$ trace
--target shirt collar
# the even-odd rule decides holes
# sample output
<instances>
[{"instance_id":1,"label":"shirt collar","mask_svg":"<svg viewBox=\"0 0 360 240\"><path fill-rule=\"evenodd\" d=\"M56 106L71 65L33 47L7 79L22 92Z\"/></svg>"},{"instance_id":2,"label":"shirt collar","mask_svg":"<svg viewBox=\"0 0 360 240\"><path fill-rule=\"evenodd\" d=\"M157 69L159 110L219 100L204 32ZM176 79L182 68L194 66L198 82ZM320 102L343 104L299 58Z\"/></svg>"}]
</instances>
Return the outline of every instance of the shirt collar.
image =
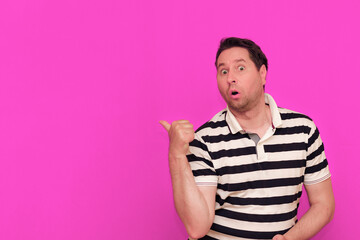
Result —
<instances>
[{"instance_id":1,"label":"shirt collar","mask_svg":"<svg viewBox=\"0 0 360 240\"><path fill-rule=\"evenodd\" d=\"M280 126L282 122L278 107L274 99L269 94L265 93L265 103L269 105L271 113L272 121L272 125L273 129L278 127ZM228 106L227 107L226 121L229 127L232 134L234 134L238 132L242 133L246 133L245 132L240 125L230 110Z\"/></svg>"}]
</instances>

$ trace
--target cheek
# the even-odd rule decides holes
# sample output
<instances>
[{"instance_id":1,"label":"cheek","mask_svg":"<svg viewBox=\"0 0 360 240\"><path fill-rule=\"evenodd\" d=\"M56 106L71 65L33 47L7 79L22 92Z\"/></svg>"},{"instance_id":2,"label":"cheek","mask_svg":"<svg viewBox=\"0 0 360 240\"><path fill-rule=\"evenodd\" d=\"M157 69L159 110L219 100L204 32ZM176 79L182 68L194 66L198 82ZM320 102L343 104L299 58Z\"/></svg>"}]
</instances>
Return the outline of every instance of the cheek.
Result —
<instances>
[{"instance_id":1,"label":"cheek","mask_svg":"<svg viewBox=\"0 0 360 240\"><path fill-rule=\"evenodd\" d=\"M218 88L220 92L224 92L226 88L226 86L223 82L218 80L217 83Z\"/></svg>"},{"instance_id":2,"label":"cheek","mask_svg":"<svg viewBox=\"0 0 360 240\"><path fill-rule=\"evenodd\" d=\"M226 83L223 78L222 80L221 78L217 77L217 84L219 88L224 88L226 84Z\"/></svg>"},{"instance_id":3,"label":"cheek","mask_svg":"<svg viewBox=\"0 0 360 240\"><path fill-rule=\"evenodd\" d=\"M221 82L219 79L220 78L217 78L217 85L220 90Z\"/></svg>"}]
</instances>

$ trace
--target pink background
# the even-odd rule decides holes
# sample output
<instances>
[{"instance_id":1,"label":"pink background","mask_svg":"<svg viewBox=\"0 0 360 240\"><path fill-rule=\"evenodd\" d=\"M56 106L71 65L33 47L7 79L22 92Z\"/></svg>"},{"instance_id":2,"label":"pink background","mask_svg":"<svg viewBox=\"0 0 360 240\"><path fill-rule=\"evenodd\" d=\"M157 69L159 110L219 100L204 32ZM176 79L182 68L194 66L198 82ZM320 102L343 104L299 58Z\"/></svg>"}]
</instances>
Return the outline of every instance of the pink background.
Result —
<instances>
[{"instance_id":1,"label":"pink background","mask_svg":"<svg viewBox=\"0 0 360 240\"><path fill-rule=\"evenodd\" d=\"M357 222L360 209L358 202L360 195L359 157L356 152L359 142L359 108L358 103L360 66L359 1L344 0L340 1L238 1L170 1L66 0L58 1L36 0L1 0L0 7L0 239L12 240L29 239L77 240L124 239L185 239L186 233L174 210L167 158L167 134L158 123L159 120L189 119L197 128L226 106L217 91L214 61L219 41L222 37L231 36L251 38L259 44L269 59L269 68L266 89L276 100L278 105L304 113L313 118L321 132L330 166L337 206L334 220L314 239L356 239L360 233ZM304 212L307 202L303 195L300 213Z\"/></svg>"}]
</instances>

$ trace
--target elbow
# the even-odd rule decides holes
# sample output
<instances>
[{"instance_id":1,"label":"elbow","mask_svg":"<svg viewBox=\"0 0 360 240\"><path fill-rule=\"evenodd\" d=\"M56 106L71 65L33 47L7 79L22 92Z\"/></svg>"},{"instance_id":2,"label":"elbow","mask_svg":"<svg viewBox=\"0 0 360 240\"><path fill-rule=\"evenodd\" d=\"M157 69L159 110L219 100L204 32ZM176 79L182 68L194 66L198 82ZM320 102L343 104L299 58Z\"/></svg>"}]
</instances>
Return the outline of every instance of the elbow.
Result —
<instances>
[{"instance_id":1,"label":"elbow","mask_svg":"<svg viewBox=\"0 0 360 240\"><path fill-rule=\"evenodd\" d=\"M330 209L329 220L329 222L333 220L335 212L335 203L334 201Z\"/></svg>"},{"instance_id":2,"label":"elbow","mask_svg":"<svg viewBox=\"0 0 360 240\"><path fill-rule=\"evenodd\" d=\"M188 234L191 239L198 239L204 237L208 232L208 231L206 232L197 230L195 231L188 231Z\"/></svg>"},{"instance_id":3,"label":"elbow","mask_svg":"<svg viewBox=\"0 0 360 240\"><path fill-rule=\"evenodd\" d=\"M201 238L205 236L210 230L210 227L212 226L206 227L208 226L187 226L186 229L188 234L190 238L195 239Z\"/></svg>"},{"instance_id":4,"label":"elbow","mask_svg":"<svg viewBox=\"0 0 360 240\"><path fill-rule=\"evenodd\" d=\"M326 214L327 219L327 223L326 224L332 221L334 217L335 209L335 202L333 198L331 202L330 200L330 203L326 205L324 209L323 209Z\"/></svg>"},{"instance_id":5,"label":"elbow","mask_svg":"<svg viewBox=\"0 0 360 240\"><path fill-rule=\"evenodd\" d=\"M198 239L204 237L205 235L193 233L188 233L189 237L192 239Z\"/></svg>"}]
</instances>

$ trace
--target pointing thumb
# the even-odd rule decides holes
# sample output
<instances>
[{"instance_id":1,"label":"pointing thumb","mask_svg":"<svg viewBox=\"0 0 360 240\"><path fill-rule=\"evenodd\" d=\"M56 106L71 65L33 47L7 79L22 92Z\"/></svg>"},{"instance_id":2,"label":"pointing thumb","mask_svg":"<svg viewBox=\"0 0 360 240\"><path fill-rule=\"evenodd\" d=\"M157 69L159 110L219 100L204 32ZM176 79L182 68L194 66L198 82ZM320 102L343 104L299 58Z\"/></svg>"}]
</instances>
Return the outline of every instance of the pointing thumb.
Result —
<instances>
[{"instance_id":1,"label":"pointing thumb","mask_svg":"<svg viewBox=\"0 0 360 240\"><path fill-rule=\"evenodd\" d=\"M171 125L166 121L162 120L158 122L165 128L168 133L171 127Z\"/></svg>"}]
</instances>

